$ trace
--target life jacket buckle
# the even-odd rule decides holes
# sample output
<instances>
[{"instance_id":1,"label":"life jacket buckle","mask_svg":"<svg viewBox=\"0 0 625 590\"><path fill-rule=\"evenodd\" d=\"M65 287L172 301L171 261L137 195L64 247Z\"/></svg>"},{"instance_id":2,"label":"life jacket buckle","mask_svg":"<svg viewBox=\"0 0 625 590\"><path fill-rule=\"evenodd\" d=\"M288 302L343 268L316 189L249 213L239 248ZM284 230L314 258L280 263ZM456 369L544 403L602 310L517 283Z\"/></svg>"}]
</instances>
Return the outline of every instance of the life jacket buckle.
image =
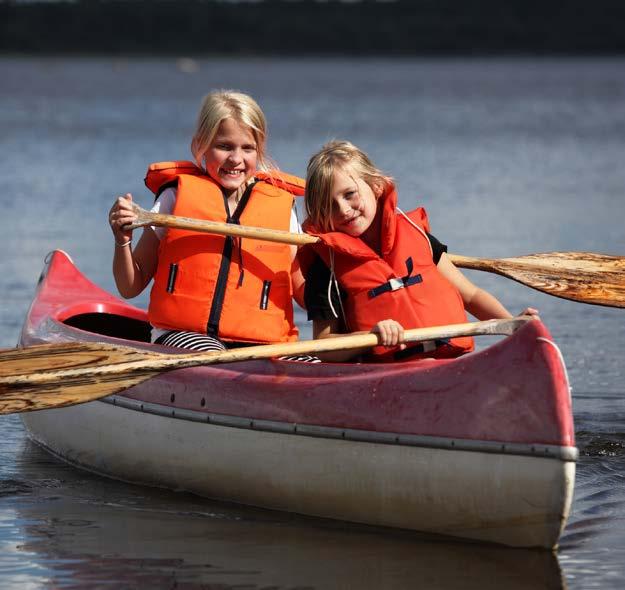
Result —
<instances>
[{"instance_id":1,"label":"life jacket buckle","mask_svg":"<svg viewBox=\"0 0 625 590\"><path fill-rule=\"evenodd\" d=\"M404 288L405 286L404 280L401 278L391 278L388 282L391 291L395 291Z\"/></svg>"}]
</instances>

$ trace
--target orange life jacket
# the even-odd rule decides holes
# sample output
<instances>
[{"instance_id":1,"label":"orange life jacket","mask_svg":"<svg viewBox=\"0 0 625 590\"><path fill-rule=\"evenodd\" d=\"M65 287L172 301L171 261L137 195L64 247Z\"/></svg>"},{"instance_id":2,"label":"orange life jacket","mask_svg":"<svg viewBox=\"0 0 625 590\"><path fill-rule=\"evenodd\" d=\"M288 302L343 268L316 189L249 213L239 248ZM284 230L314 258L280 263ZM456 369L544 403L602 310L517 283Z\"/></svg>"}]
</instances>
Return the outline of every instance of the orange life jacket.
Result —
<instances>
[{"instance_id":1,"label":"orange life jacket","mask_svg":"<svg viewBox=\"0 0 625 590\"><path fill-rule=\"evenodd\" d=\"M266 343L296 340L298 335L293 319L290 246L246 238L242 239L169 228L159 246L158 264L150 297L148 316L154 326L167 329L181 329L210 334L226 341ZM294 196L280 185L286 175L274 173L257 174L257 182L247 188L233 216L229 215L226 201L219 185L189 162L164 162L149 167L145 185L158 195L166 186L176 186L177 192L173 215L289 231Z\"/></svg>"},{"instance_id":2,"label":"orange life jacket","mask_svg":"<svg viewBox=\"0 0 625 590\"><path fill-rule=\"evenodd\" d=\"M432 249L427 234L429 225L425 209L419 208L407 214L412 223L396 210L397 197L394 188L379 198L378 207L382 207L381 232L381 256L360 239L341 232L319 232L306 221L304 230L321 238L321 242L307 246L317 253L334 273L339 284L348 294L344 304L344 317L349 331L368 331L378 322L385 319L394 319L407 329L467 322L467 318L460 293L438 270L432 258ZM442 358L458 356L473 349L473 338L461 337L426 345L413 344L405 351L376 346L370 355L371 359L380 361L423 356Z\"/></svg>"}]
</instances>

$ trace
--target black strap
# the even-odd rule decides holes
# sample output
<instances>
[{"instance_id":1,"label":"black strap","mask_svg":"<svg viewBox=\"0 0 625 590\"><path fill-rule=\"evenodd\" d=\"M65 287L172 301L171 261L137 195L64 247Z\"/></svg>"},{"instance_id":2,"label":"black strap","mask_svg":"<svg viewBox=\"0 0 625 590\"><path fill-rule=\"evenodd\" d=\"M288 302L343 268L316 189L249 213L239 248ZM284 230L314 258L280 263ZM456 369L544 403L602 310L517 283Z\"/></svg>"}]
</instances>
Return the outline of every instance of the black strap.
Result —
<instances>
[{"instance_id":1,"label":"black strap","mask_svg":"<svg viewBox=\"0 0 625 590\"><path fill-rule=\"evenodd\" d=\"M410 256L406 261L407 274L403 277L399 278L393 278L381 285L368 291L369 298L373 298L385 293L411 286L422 282L423 280L421 274L413 275L412 274L414 267L412 258Z\"/></svg>"},{"instance_id":2,"label":"black strap","mask_svg":"<svg viewBox=\"0 0 625 590\"><path fill-rule=\"evenodd\" d=\"M219 326L225 294L227 279L232 259L233 248L235 242L234 238L230 236L226 236L225 238L221 261L207 325L206 334L216 337L219 332ZM246 189L237 206L233 215L230 215L226 194L223 195L224 201L224 205L227 217L227 223L239 224L239 218L249 200L254 184L252 182ZM239 277L239 281L243 281L242 268L242 258Z\"/></svg>"},{"instance_id":3,"label":"black strap","mask_svg":"<svg viewBox=\"0 0 625 590\"><path fill-rule=\"evenodd\" d=\"M393 355L393 360L399 361L406 360L414 356L425 352L433 352L433 350L431 349L427 351L426 350L424 345L420 343L414 345L410 345L405 349L396 351ZM449 345L451 339L434 339L435 350L442 346Z\"/></svg>"}]
</instances>

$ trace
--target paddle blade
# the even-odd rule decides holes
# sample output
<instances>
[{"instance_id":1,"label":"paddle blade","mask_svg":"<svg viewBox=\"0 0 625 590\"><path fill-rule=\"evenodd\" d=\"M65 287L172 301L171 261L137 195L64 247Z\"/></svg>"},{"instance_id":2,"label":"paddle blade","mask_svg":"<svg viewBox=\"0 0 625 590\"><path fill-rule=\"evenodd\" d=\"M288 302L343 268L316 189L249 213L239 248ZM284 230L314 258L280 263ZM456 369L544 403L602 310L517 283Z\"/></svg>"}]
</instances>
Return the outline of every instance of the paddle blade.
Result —
<instances>
[{"instance_id":1,"label":"paddle blade","mask_svg":"<svg viewBox=\"0 0 625 590\"><path fill-rule=\"evenodd\" d=\"M625 257L583 252L551 252L528 255L514 258L494 259L479 259L450 254L451 261L459 267L492 272L511 279L530 287L553 296L589 304L625 308Z\"/></svg>"},{"instance_id":2,"label":"paddle blade","mask_svg":"<svg viewBox=\"0 0 625 590\"><path fill-rule=\"evenodd\" d=\"M101 343L75 342L36 345L23 348L16 348L0 350L0 377L15 375L26 375L46 371L95 367L105 364L117 364L145 360L151 358L159 358L155 354L141 351L129 347L113 346Z\"/></svg>"},{"instance_id":3,"label":"paddle blade","mask_svg":"<svg viewBox=\"0 0 625 590\"><path fill-rule=\"evenodd\" d=\"M153 369L147 371L135 366L133 370L125 368L137 362L141 363L160 356L130 348L93 343L76 342L63 344L49 344L0 351L0 414L55 408L87 402L122 391L140 383L154 375ZM108 370L124 367L123 371L102 373L103 366Z\"/></svg>"},{"instance_id":4,"label":"paddle blade","mask_svg":"<svg viewBox=\"0 0 625 590\"><path fill-rule=\"evenodd\" d=\"M62 383L56 382L41 384L0 383L0 415L14 413L59 408L87 402L118 393L144 381L152 376L151 374L146 376L108 375L101 379L95 377L86 377L71 379L64 378Z\"/></svg>"}]
</instances>

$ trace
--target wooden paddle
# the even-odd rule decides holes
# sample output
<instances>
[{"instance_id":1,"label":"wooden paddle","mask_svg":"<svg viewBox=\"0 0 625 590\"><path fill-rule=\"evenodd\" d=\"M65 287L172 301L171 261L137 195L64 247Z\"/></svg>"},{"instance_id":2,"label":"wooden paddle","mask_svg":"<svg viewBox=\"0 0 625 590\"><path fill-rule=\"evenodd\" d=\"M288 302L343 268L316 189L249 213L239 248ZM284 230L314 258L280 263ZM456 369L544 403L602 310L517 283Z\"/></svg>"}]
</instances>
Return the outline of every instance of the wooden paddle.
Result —
<instances>
[{"instance_id":1,"label":"wooden paddle","mask_svg":"<svg viewBox=\"0 0 625 590\"><path fill-rule=\"evenodd\" d=\"M62 407L82 403L123 391L165 371L218 363L224 363L302 354L313 354L330 351L372 347L378 344L378 337L375 333L349 335L333 338L254 346L217 352L189 353L181 349L179 353L162 353L102 343L75 342L60 344L49 344L0 351L0 414L4 414ZM520 316L512 319L493 320L409 330L405 331L405 341L412 342L476 335L510 335L532 318ZM314 364L309 369L314 373Z\"/></svg>"},{"instance_id":2,"label":"wooden paddle","mask_svg":"<svg viewBox=\"0 0 625 590\"><path fill-rule=\"evenodd\" d=\"M484 259L448 254L452 262L458 267L495 273L550 295L584 303L621 308L625 307L625 257L583 252L549 252L502 259ZM135 228L149 225L176 228L223 235L252 238L301 246L317 242L318 238L305 234L295 234L284 231L244 226L152 213L134 205L138 218L130 227Z\"/></svg>"}]
</instances>

